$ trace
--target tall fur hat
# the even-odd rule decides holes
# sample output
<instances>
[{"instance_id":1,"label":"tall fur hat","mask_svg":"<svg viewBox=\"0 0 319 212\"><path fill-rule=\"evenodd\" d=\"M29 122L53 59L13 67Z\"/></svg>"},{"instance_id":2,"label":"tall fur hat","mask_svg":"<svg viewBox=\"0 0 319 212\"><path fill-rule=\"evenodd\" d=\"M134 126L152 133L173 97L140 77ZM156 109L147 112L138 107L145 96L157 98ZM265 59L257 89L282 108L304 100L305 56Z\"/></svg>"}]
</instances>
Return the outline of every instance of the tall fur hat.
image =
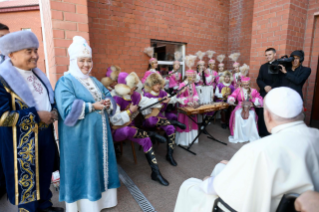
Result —
<instances>
[{"instance_id":1,"label":"tall fur hat","mask_svg":"<svg viewBox=\"0 0 319 212\"><path fill-rule=\"evenodd\" d=\"M110 66L107 70L106 77L110 77L113 81L117 81L118 80L118 76L121 71L121 68L120 67L116 65L114 65Z\"/></svg>"},{"instance_id":2,"label":"tall fur hat","mask_svg":"<svg viewBox=\"0 0 319 212\"><path fill-rule=\"evenodd\" d=\"M105 77L101 79L101 82L104 86L105 87L110 90L112 90L112 88L110 87L113 82L114 84L114 81L109 77Z\"/></svg>"},{"instance_id":3,"label":"tall fur hat","mask_svg":"<svg viewBox=\"0 0 319 212\"><path fill-rule=\"evenodd\" d=\"M132 72L126 77L125 82L126 80L126 85L130 87L130 88L134 88L137 87L138 83L139 85L140 80L138 76L135 72Z\"/></svg>"},{"instance_id":4,"label":"tall fur hat","mask_svg":"<svg viewBox=\"0 0 319 212\"><path fill-rule=\"evenodd\" d=\"M146 92L150 92L151 91L153 86L157 84L161 84L162 88L164 88L165 82L165 81L162 76L158 73L152 73L152 74L148 76L144 84L144 89Z\"/></svg>"},{"instance_id":5,"label":"tall fur hat","mask_svg":"<svg viewBox=\"0 0 319 212\"><path fill-rule=\"evenodd\" d=\"M0 49L1 53L7 56L11 53L19 51L24 49L35 48L39 48L39 42L36 36L33 32L29 31L18 31L16 32L10 33L0 38Z\"/></svg>"},{"instance_id":6,"label":"tall fur hat","mask_svg":"<svg viewBox=\"0 0 319 212\"><path fill-rule=\"evenodd\" d=\"M248 73L248 72L250 68L247 64L245 64L239 68L241 75L247 77Z\"/></svg>"},{"instance_id":7,"label":"tall fur hat","mask_svg":"<svg viewBox=\"0 0 319 212\"><path fill-rule=\"evenodd\" d=\"M131 92L131 88L128 86L124 84L119 84L115 85L114 89L118 95L123 96L127 95Z\"/></svg>"},{"instance_id":8,"label":"tall fur hat","mask_svg":"<svg viewBox=\"0 0 319 212\"><path fill-rule=\"evenodd\" d=\"M233 77L233 76L230 71L224 71L222 76L219 78L219 82L224 82L224 80L225 76L229 76L230 78L230 82L228 83L230 83L234 80Z\"/></svg>"}]
</instances>

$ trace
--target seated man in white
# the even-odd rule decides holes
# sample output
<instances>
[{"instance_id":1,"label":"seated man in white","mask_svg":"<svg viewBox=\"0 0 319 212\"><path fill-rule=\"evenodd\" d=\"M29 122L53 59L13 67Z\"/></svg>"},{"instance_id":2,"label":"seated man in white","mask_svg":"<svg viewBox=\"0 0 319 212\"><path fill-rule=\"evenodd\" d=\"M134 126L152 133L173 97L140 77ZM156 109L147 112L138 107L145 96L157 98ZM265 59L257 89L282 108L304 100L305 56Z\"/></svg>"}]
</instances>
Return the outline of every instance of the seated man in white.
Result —
<instances>
[{"instance_id":1,"label":"seated man in white","mask_svg":"<svg viewBox=\"0 0 319 212\"><path fill-rule=\"evenodd\" d=\"M283 195L287 193L303 193L304 191L311 190L319 191L319 130L307 127L303 120L303 103L299 94L290 88L282 87L271 90L267 95L264 102L264 117L267 128L271 135L245 145L238 151L226 165L219 163L215 168L211 176L207 177L202 180L191 178L185 181L180 188L175 207L175 212L197 212L212 211L215 199L219 197L233 209L242 212L264 212L275 211Z\"/></svg>"}]
</instances>

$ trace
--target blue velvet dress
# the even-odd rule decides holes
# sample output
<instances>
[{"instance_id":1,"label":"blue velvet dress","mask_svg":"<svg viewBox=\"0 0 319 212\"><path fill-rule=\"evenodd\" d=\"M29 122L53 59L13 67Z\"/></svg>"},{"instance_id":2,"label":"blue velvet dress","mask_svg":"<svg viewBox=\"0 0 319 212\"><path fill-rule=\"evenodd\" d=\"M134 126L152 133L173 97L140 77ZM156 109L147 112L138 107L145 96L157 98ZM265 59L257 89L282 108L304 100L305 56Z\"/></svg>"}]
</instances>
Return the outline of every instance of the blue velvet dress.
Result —
<instances>
[{"instance_id":1,"label":"blue velvet dress","mask_svg":"<svg viewBox=\"0 0 319 212\"><path fill-rule=\"evenodd\" d=\"M56 85L55 94L56 103L59 113L59 131L60 153L61 160L60 167L60 195L59 200L72 203L81 199L87 199L91 201L96 201L100 199L103 192L109 189L118 188L120 185L115 154L111 130L110 128L108 114L105 110L90 112L90 105L97 101L88 89L76 78L70 74L68 74L59 79ZM96 78L91 77L98 91L101 98L111 97L110 93ZM85 112L84 119L79 119L84 105L85 103Z\"/></svg>"}]
</instances>

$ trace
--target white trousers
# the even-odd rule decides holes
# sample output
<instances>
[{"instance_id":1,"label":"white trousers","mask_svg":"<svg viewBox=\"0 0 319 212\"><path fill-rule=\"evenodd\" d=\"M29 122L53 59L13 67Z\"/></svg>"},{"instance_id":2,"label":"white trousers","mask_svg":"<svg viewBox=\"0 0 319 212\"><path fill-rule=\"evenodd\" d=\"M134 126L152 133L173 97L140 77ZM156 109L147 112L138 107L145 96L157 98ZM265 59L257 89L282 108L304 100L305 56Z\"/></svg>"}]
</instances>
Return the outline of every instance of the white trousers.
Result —
<instances>
[{"instance_id":1,"label":"white trousers","mask_svg":"<svg viewBox=\"0 0 319 212\"><path fill-rule=\"evenodd\" d=\"M180 188L177 199L175 207L174 212L211 212L213 209L214 202L218 197L219 196L206 194L201 187L203 183L203 181L199 179L195 178L191 178L185 181L184 181ZM216 176L223 170L225 166L224 164L218 163L215 167L211 174L211 176L215 177Z\"/></svg>"}]
</instances>

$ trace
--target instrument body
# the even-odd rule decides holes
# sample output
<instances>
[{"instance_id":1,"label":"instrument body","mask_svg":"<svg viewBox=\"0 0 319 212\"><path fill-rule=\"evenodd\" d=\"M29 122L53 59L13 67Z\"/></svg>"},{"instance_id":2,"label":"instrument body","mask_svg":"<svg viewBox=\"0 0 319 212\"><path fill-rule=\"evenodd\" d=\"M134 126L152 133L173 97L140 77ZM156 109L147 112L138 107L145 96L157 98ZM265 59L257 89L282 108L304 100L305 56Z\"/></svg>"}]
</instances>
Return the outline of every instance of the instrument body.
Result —
<instances>
[{"instance_id":1,"label":"instrument body","mask_svg":"<svg viewBox=\"0 0 319 212\"><path fill-rule=\"evenodd\" d=\"M243 101L242 104L242 108L241 117L245 120L247 120L249 117L249 112L252 107L253 107L253 103L250 101Z\"/></svg>"},{"instance_id":2,"label":"instrument body","mask_svg":"<svg viewBox=\"0 0 319 212\"><path fill-rule=\"evenodd\" d=\"M219 103L215 103L199 106L201 107L189 107L191 106L184 107L180 107L179 106L178 111L187 115L188 116L194 115L203 114L210 112L217 111L221 110L226 109L229 107L229 104L224 102L217 102Z\"/></svg>"}]
</instances>

